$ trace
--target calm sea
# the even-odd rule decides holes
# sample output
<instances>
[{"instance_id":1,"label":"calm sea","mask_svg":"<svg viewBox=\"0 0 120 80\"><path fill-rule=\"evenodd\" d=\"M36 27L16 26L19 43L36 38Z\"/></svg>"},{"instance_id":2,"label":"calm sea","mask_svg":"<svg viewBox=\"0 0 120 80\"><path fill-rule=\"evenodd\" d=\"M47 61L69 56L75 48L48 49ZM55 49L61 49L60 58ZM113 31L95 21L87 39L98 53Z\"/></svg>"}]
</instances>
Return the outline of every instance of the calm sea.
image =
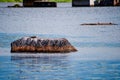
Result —
<instances>
[{"instance_id":1,"label":"calm sea","mask_svg":"<svg viewBox=\"0 0 120 80\"><path fill-rule=\"evenodd\" d=\"M62 4L64 3L58 4L58 8L8 8L5 6L12 5L14 4L10 3L0 3L0 80L120 80L120 7L83 7L73 8L72 9L71 4ZM10 44L11 42L25 36L37 36L43 38L67 38L78 50L77 52L65 54L54 54L40 53L42 54L37 53L29 54L30 53L19 54L21 53L16 54L10 53ZM111 22L119 25L112 25L92 26L84 26L79 24L88 23L105 22Z\"/></svg>"}]
</instances>

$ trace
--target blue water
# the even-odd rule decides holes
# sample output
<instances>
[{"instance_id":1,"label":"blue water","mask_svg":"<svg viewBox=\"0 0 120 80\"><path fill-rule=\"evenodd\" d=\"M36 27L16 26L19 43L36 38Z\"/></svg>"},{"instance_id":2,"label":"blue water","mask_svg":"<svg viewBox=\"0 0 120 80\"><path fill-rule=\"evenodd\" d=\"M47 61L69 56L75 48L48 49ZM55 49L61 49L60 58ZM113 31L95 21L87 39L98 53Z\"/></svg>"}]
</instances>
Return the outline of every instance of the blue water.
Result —
<instances>
[{"instance_id":1,"label":"blue water","mask_svg":"<svg viewBox=\"0 0 120 80\"><path fill-rule=\"evenodd\" d=\"M85 80L119 80L120 78L120 65L119 61L96 61L98 60L93 61L89 61L73 60L69 60L68 61L67 56L52 56L34 57L19 57L11 56L11 58L6 56L7 57L1 57L0 60L4 61L5 62L1 62L0 67L0 79L3 80L82 80L80 79Z\"/></svg>"},{"instance_id":2,"label":"blue water","mask_svg":"<svg viewBox=\"0 0 120 80\"><path fill-rule=\"evenodd\" d=\"M71 4L58 4L58 8L9 8L5 7L8 5L12 5L12 3L0 3L0 80L120 80L120 13L120 7L83 7L73 8L72 9ZM43 38L67 38L70 42L72 45L76 47L78 51L66 54L59 53L59 54L35 53L25 53L19 54L21 53L15 53L17 54L10 53L10 44L11 42L25 36L37 36ZM85 26L79 25L85 23L90 23L91 22L111 22L119 25L116 25L89 26Z\"/></svg>"}]
</instances>

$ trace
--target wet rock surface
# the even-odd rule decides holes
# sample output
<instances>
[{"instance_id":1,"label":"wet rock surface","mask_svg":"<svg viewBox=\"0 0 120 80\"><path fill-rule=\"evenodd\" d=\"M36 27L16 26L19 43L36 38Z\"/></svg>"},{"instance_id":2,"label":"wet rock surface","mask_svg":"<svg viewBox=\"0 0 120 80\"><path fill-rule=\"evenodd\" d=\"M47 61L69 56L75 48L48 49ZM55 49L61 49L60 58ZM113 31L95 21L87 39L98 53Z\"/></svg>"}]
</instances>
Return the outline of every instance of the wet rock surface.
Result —
<instances>
[{"instance_id":1,"label":"wet rock surface","mask_svg":"<svg viewBox=\"0 0 120 80\"><path fill-rule=\"evenodd\" d=\"M67 39L63 38L57 39L45 39L34 36L30 37L24 37L15 41L11 43L11 52L38 52L43 53L41 52L50 53L61 53L72 52L77 51L70 43Z\"/></svg>"}]
</instances>

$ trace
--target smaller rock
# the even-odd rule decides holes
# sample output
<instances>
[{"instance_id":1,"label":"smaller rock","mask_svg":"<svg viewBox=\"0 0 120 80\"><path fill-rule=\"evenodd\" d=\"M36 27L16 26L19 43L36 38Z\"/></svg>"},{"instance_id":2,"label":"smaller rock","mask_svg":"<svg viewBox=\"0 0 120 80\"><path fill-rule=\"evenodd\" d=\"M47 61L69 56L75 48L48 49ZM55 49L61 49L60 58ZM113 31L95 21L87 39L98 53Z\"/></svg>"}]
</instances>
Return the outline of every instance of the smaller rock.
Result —
<instances>
[{"instance_id":1,"label":"smaller rock","mask_svg":"<svg viewBox=\"0 0 120 80\"><path fill-rule=\"evenodd\" d=\"M17 7L23 7L19 4L15 4L12 6L7 6L10 7L14 7L12 8Z\"/></svg>"},{"instance_id":2,"label":"smaller rock","mask_svg":"<svg viewBox=\"0 0 120 80\"><path fill-rule=\"evenodd\" d=\"M117 24L109 22L110 23L101 23L97 22L99 23L85 23L80 25L117 25Z\"/></svg>"}]
</instances>

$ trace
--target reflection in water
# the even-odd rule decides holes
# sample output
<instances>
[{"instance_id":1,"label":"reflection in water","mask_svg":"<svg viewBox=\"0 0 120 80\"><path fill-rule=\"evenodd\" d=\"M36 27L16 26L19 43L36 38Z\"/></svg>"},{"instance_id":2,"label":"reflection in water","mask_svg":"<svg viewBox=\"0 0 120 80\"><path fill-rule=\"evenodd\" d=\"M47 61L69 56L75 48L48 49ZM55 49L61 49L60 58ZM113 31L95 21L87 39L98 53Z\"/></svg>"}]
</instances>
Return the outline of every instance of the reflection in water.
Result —
<instances>
[{"instance_id":1,"label":"reflection in water","mask_svg":"<svg viewBox=\"0 0 120 80\"><path fill-rule=\"evenodd\" d=\"M0 80L92 80L90 79L95 80L120 80L120 61L118 60L84 60L74 59L73 57L69 57L70 53L69 55L56 55L56 56L49 54L45 55L41 55L35 54L34 56L32 55L27 56L22 54L20 55L12 55L11 57L9 56L0 56Z\"/></svg>"},{"instance_id":2,"label":"reflection in water","mask_svg":"<svg viewBox=\"0 0 120 80\"><path fill-rule=\"evenodd\" d=\"M46 78L42 76L44 76L49 77L46 79L50 80L48 79L53 79L55 75L56 76L60 76L56 78L60 78L63 77L65 73L62 71L66 71L69 67L69 65L67 59L66 60L67 56L66 55L62 56L64 55L58 56L42 56L36 57L38 56L34 57L36 56L32 57L34 56L18 56L12 55L11 57L11 61L17 66L15 70L17 70L13 73L15 73L14 77L12 77L12 79L16 79L17 77L17 80L26 79L33 80L38 79L45 80L42 78Z\"/></svg>"}]
</instances>

